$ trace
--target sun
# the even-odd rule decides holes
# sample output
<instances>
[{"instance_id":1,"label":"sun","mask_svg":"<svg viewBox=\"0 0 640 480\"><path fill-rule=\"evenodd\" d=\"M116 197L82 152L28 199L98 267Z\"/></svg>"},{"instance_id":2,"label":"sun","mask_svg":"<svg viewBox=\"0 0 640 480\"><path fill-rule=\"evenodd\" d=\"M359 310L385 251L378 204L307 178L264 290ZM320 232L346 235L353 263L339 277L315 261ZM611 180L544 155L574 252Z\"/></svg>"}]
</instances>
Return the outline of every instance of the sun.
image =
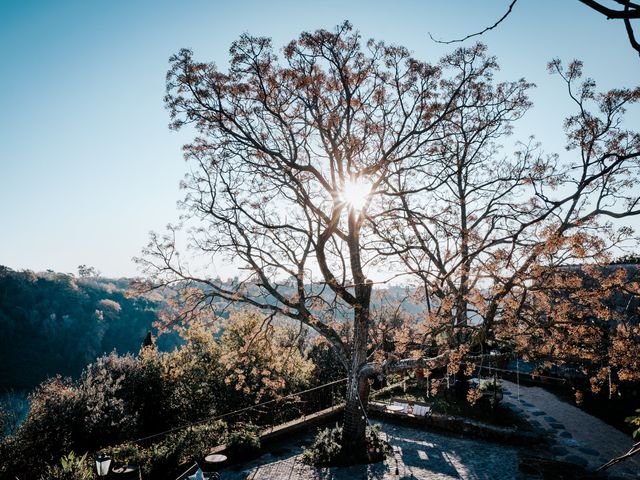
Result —
<instances>
[{"instance_id":1,"label":"sun","mask_svg":"<svg viewBox=\"0 0 640 480\"><path fill-rule=\"evenodd\" d=\"M357 178L353 178L345 182L341 194L342 201L355 210L361 210L366 204L371 192L371 184L361 177Z\"/></svg>"}]
</instances>

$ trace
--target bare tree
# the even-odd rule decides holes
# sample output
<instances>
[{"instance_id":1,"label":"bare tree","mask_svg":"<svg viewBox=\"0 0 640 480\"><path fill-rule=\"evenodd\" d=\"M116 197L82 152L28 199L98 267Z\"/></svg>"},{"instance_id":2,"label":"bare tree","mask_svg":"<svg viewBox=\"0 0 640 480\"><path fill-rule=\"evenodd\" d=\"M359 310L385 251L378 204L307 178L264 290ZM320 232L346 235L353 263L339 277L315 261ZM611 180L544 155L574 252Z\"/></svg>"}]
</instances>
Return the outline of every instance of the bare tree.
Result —
<instances>
[{"instance_id":1,"label":"bare tree","mask_svg":"<svg viewBox=\"0 0 640 480\"><path fill-rule=\"evenodd\" d=\"M142 261L154 287L173 286L182 289L189 313L207 309L217 299L253 305L269 314L295 320L325 337L348 372L349 382L344 420L343 450L356 460L365 454L365 431L369 378L378 373L469 362L479 357L473 346L484 341L480 331L495 333L515 315L505 315L505 304L523 284L524 272L530 272L548 250L540 247L571 228L577 230L602 214L622 216L637 213L634 199L620 211L612 211L608 200L618 200L624 185L615 180L639 154L638 137L619 129L618 119L625 103L637 100L640 92L619 91L600 98L606 125L585 111L566 124L583 157L582 170L572 165L560 170L553 158L542 160L526 149L509 162L496 161L498 139L508 134L512 125L530 106L525 92L531 85L523 80L495 84L492 77L497 65L481 45L460 49L433 65L414 59L406 49L370 40L365 46L347 21L335 30L304 33L284 48L284 58L279 62L268 39L245 35L232 45L230 70L224 74L215 65L194 61L191 51L183 50L171 59L166 101L176 129L191 124L200 134L184 151L191 169L183 185L187 192L183 205L195 227L191 232L191 245L199 254L214 257L221 254L242 267L244 276L231 285L191 271L176 249L174 228L165 236L153 235ZM393 355L386 355L373 329L372 307L373 271L382 284L402 275L424 281L424 298L432 304L428 318L410 330L422 336L408 339ZM466 312L481 306L486 326L471 325ZM384 332L401 338L403 329L395 319ZM590 213L575 208L595 196L599 198ZM551 199L547 188L558 184L566 197ZM491 293L482 306L475 300L485 284ZM579 103L594 98L587 85L576 98ZM569 81L579 74L575 64L564 74ZM519 207L515 201L528 192L531 199ZM554 232L546 231L562 217L567 219ZM592 154L583 144L595 134ZM350 322L347 336L336 324Z\"/></svg>"}]
</instances>

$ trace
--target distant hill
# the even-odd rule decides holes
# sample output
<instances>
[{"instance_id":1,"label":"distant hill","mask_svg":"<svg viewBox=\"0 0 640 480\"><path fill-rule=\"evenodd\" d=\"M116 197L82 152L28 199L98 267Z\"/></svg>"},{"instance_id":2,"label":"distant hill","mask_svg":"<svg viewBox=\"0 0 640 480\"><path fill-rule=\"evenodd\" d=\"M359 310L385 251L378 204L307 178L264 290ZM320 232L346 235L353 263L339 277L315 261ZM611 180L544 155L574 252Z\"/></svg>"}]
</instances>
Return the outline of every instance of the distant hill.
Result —
<instances>
[{"instance_id":1,"label":"distant hill","mask_svg":"<svg viewBox=\"0 0 640 480\"><path fill-rule=\"evenodd\" d=\"M49 377L57 375L77 377L85 366L103 354L115 350L120 354L138 352L147 333L158 318L159 312L166 307L163 296L168 294L158 291L149 296L130 297L125 294L132 280L126 278L112 279L95 276L95 270L81 266L84 277L50 271L37 273L30 271L16 271L0 265L0 394L8 390L30 390ZM419 314L425 307L408 299L413 288L391 286L377 291L372 302L376 310L389 303L401 302L404 313ZM169 350L180 342L176 333L160 335L156 343L161 350ZM308 286L308 294L318 294L330 303L332 299L332 292L319 286ZM211 304L221 317L227 317L229 313L228 302L220 300ZM252 295L263 296L269 304L278 302L255 285L248 285ZM292 296L297 293L295 286L286 282L277 287L282 294ZM227 289L237 288L236 280L217 280ZM331 313L338 320L344 320L344 311L337 309Z\"/></svg>"},{"instance_id":2,"label":"distant hill","mask_svg":"<svg viewBox=\"0 0 640 480\"><path fill-rule=\"evenodd\" d=\"M98 277L77 277L73 275L50 272L36 273L29 271L15 271L0 265L0 392L11 389L30 390L48 377L57 374L76 377L86 365L104 353L115 349L120 353L137 352L162 307L161 298L152 299L142 297L126 298L125 293L130 283L130 279L110 279ZM175 337L161 337L161 347L168 348L176 341Z\"/></svg>"}]
</instances>

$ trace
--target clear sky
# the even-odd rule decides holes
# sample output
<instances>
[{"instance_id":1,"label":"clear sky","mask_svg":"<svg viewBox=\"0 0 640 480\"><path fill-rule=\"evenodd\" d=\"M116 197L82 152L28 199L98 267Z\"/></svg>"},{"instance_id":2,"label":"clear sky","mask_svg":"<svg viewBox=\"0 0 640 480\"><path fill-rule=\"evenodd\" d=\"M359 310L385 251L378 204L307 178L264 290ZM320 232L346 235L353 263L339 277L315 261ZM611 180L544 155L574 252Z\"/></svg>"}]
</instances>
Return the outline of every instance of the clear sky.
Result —
<instances>
[{"instance_id":1,"label":"clear sky","mask_svg":"<svg viewBox=\"0 0 640 480\"><path fill-rule=\"evenodd\" d=\"M66 1L0 0L0 55L2 70L0 77L0 263L15 269L52 270L75 273L78 264L90 264L108 276L132 276L138 271L130 259L139 253L149 233L177 220L178 183L185 170L180 148L187 138L185 133L170 132L162 98L168 57L182 47L192 48L198 58L226 65L230 43L244 32L272 37L279 48L304 30L329 29L347 19L365 36L407 46L419 58L435 61L452 48L431 42L428 31L438 38L455 38L489 26L505 12L510 0L336 1L229 1L91 0ZM524 77L538 85L532 96L536 106L519 125L515 139L535 134L549 152L563 150L561 122L569 107L560 81L546 73L546 63L555 56L567 61L577 58L585 61L585 72L594 77L602 88L636 85L640 80L640 59L629 46L622 23L610 21L573 0L519 0L507 21L481 38L501 63L500 80Z\"/></svg>"}]
</instances>

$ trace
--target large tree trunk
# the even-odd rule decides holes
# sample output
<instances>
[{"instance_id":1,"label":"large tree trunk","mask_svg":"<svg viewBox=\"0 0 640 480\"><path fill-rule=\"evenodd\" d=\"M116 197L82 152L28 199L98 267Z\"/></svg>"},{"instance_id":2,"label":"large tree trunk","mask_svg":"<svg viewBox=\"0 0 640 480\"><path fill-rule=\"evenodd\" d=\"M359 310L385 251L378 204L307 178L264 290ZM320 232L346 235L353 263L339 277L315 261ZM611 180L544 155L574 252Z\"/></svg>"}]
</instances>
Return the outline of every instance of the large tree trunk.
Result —
<instances>
[{"instance_id":1,"label":"large tree trunk","mask_svg":"<svg viewBox=\"0 0 640 480\"><path fill-rule=\"evenodd\" d=\"M353 276L355 297L356 301L353 306L353 335L349 374L349 380L343 426L342 447L343 458L355 463L366 460L366 413L369 389L368 380L362 371L367 361L367 351L371 294L373 285L372 281L364 277L360 256L361 252L359 238L361 224L363 217L351 207L348 217L349 230L348 243L350 254L350 263Z\"/></svg>"},{"instance_id":2,"label":"large tree trunk","mask_svg":"<svg viewBox=\"0 0 640 480\"><path fill-rule=\"evenodd\" d=\"M367 358L368 323L369 308L356 309L355 318L353 345L345 410L343 426L342 449L343 454L356 462L364 460L366 456L366 444L365 440L366 422L366 411L368 402L369 386L368 379L362 372L362 367L366 364Z\"/></svg>"},{"instance_id":3,"label":"large tree trunk","mask_svg":"<svg viewBox=\"0 0 640 480\"><path fill-rule=\"evenodd\" d=\"M367 423L366 418L366 412L368 399L369 387L367 379L358 374L350 376L344 415L342 446L342 452L352 460L358 462L366 459L366 448L365 435Z\"/></svg>"}]
</instances>

